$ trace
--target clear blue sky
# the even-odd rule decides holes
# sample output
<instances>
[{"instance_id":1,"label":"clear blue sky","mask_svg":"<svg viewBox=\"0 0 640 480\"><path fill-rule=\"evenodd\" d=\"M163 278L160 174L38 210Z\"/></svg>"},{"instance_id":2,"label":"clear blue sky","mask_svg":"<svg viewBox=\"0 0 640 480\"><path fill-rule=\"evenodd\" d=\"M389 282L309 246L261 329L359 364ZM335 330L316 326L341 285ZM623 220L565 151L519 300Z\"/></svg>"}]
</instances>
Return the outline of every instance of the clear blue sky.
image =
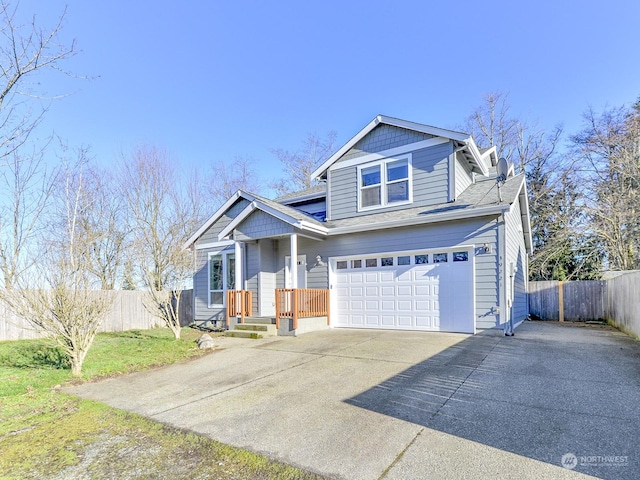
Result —
<instances>
[{"instance_id":1,"label":"clear blue sky","mask_svg":"<svg viewBox=\"0 0 640 480\"><path fill-rule=\"evenodd\" d=\"M163 145L181 163L196 166L241 155L255 157L265 177L277 177L280 166L268 149L275 147L295 150L308 133L336 130L341 145L379 113L446 128L458 127L488 91L508 91L514 114L536 120L546 128L563 121L568 132L575 132L588 105L597 109L633 102L640 94L640 3L636 0L585 1L539 0L535 2L489 1L484 2L376 1L152 1L22 0L21 11L36 13L38 21L50 25L66 3L69 8L62 38L75 38L81 53L66 65L77 74L97 77L90 81L48 75L40 80L49 94L74 93L52 103L42 129L54 130L71 145L89 145L98 162L109 165L120 152L140 143Z\"/></svg>"}]
</instances>

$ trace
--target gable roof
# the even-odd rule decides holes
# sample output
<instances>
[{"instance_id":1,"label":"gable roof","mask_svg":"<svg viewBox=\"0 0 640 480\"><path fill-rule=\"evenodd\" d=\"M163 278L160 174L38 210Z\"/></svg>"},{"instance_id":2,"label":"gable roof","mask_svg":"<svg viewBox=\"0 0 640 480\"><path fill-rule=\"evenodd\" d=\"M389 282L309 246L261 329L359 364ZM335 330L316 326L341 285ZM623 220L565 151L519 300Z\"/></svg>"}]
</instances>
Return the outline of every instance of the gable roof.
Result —
<instances>
[{"instance_id":1,"label":"gable roof","mask_svg":"<svg viewBox=\"0 0 640 480\"><path fill-rule=\"evenodd\" d=\"M498 215L511 209L516 200L520 202L524 236L527 251L531 252L532 246L527 200L526 185L524 174L519 174L506 180L501 188L502 201L500 201L495 180L492 178L474 183L458 196L457 201L422 207L417 207L325 222L321 222L296 209L259 196L238 190L185 244L183 248L188 248L241 197L251 202L219 233L219 239L226 237L241 223L256 210L260 210L302 231L306 231L312 236L320 235L320 237L439 222L494 215Z\"/></svg>"},{"instance_id":2,"label":"gable roof","mask_svg":"<svg viewBox=\"0 0 640 480\"><path fill-rule=\"evenodd\" d=\"M309 188L299 191L289 193L275 199L274 201L283 203L288 204L311 200L318 199L326 197L326 182L321 184L312 186Z\"/></svg>"},{"instance_id":3,"label":"gable roof","mask_svg":"<svg viewBox=\"0 0 640 480\"><path fill-rule=\"evenodd\" d=\"M311 178L316 178L321 179L325 177L327 170L358 143L362 139L380 124L384 124L428 134L452 140L456 146L456 150L462 152L474 172L479 173L485 176L488 174L487 167L484 160L491 154L491 150L482 154L471 136L467 134L399 119L382 115L378 115L368 124L321 165L311 173Z\"/></svg>"},{"instance_id":4,"label":"gable roof","mask_svg":"<svg viewBox=\"0 0 640 480\"><path fill-rule=\"evenodd\" d=\"M234 218L231 222L219 235L220 238L224 237L223 232L232 230L231 225L236 226L256 209L259 209L295 227L300 229L318 233L326 233L326 228L325 224L306 214L298 210L254 194L238 190L187 240L183 246L184 250L190 248L197 240L204 233L219 219L223 216L226 211L241 198L251 202L239 215Z\"/></svg>"}]
</instances>

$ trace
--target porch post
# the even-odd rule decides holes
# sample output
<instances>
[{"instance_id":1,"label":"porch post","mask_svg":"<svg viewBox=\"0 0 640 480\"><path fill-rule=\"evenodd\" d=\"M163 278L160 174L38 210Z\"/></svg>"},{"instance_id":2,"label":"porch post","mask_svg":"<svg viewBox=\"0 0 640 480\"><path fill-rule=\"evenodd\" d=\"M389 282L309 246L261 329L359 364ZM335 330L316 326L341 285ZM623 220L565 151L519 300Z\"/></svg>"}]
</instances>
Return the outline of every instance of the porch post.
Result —
<instances>
[{"instance_id":1,"label":"porch post","mask_svg":"<svg viewBox=\"0 0 640 480\"><path fill-rule=\"evenodd\" d=\"M298 281L297 262L297 258L298 254L297 249L297 234L293 233L290 237L290 247L291 253L290 258L291 266L290 264L291 282L291 288L296 289L298 288L297 279Z\"/></svg>"},{"instance_id":2,"label":"porch post","mask_svg":"<svg viewBox=\"0 0 640 480\"><path fill-rule=\"evenodd\" d=\"M243 282L242 275L243 270L242 266L243 262L242 253L242 247L241 242L235 241L234 245L235 261L235 290L244 290L242 280Z\"/></svg>"}]
</instances>

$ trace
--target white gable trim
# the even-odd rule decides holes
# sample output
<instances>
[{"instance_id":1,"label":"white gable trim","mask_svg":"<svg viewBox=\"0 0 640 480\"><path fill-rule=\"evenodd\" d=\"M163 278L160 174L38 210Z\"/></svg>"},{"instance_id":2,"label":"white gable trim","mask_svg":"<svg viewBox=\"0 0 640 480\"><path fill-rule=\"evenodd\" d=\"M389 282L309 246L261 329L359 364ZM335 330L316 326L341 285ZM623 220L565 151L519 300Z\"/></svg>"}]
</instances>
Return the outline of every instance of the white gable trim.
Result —
<instances>
[{"instance_id":1,"label":"white gable trim","mask_svg":"<svg viewBox=\"0 0 640 480\"><path fill-rule=\"evenodd\" d=\"M446 143L447 143L451 140L441 137L434 138L412 143L386 150L361 156L331 165L327 170L332 171L374 161L386 158L404 154L414 151Z\"/></svg>"},{"instance_id":2,"label":"white gable trim","mask_svg":"<svg viewBox=\"0 0 640 480\"><path fill-rule=\"evenodd\" d=\"M448 139L463 143L467 146L483 174L485 177L488 173L487 166L483 164L481 155L472 137L463 133L430 126L416 123L382 115L378 115L368 124L336 152L320 166L311 173L311 178L319 178L357 143L381 123L407 129Z\"/></svg>"},{"instance_id":3,"label":"white gable trim","mask_svg":"<svg viewBox=\"0 0 640 480\"><path fill-rule=\"evenodd\" d=\"M183 249L189 249L194 242L212 225L232 206L235 201L242 197L250 201L254 199L252 197L239 190L231 196L203 225L187 240L183 246Z\"/></svg>"}]
</instances>

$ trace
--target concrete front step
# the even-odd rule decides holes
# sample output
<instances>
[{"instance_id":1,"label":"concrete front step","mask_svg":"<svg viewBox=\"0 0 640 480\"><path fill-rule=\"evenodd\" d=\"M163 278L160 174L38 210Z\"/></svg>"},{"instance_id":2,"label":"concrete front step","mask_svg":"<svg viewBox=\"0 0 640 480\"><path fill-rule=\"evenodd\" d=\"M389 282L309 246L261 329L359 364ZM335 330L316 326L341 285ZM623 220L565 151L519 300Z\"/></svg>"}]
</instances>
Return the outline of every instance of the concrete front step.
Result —
<instances>
[{"instance_id":1,"label":"concrete front step","mask_svg":"<svg viewBox=\"0 0 640 480\"><path fill-rule=\"evenodd\" d=\"M232 329L226 332L225 336L245 338L263 338L267 336L277 336L277 331L276 326L272 324L258 323L246 323L242 324L237 324L233 325Z\"/></svg>"}]
</instances>

